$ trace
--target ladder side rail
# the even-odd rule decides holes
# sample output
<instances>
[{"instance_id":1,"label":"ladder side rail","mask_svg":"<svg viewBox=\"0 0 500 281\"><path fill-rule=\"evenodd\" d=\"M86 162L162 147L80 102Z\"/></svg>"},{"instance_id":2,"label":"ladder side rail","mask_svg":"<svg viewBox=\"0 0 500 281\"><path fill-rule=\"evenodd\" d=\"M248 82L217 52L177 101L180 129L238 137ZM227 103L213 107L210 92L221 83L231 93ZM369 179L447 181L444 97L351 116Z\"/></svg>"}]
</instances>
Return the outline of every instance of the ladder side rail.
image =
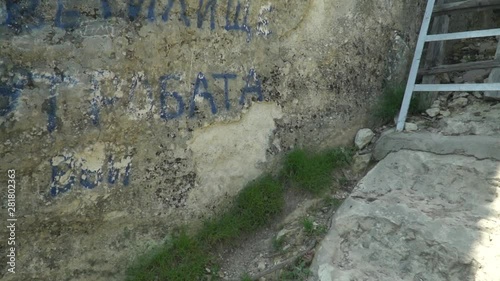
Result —
<instances>
[{"instance_id":1,"label":"ladder side rail","mask_svg":"<svg viewBox=\"0 0 500 281\"><path fill-rule=\"evenodd\" d=\"M431 35L427 35L426 38L426 42L441 41L453 40L466 39L486 37L496 36L500 36L500 27L495 29L478 30L472 31L460 32L440 34Z\"/></svg>"},{"instance_id":2,"label":"ladder side rail","mask_svg":"<svg viewBox=\"0 0 500 281\"><path fill-rule=\"evenodd\" d=\"M397 123L397 131L403 131L410 103L415 85L421 58L429 27L435 3L435 0L428 0L426 9L422 23L415 51L415 53L406 87L402 105L400 111Z\"/></svg>"},{"instance_id":3,"label":"ladder side rail","mask_svg":"<svg viewBox=\"0 0 500 281\"><path fill-rule=\"evenodd\" d=\"M427 92L431 91L438 92L453 92L462 91L466 92L479 91L500 91L500 83L471 83L469 84L416 84L414 88L414 92Z\"/></svg>"}]
</instances>

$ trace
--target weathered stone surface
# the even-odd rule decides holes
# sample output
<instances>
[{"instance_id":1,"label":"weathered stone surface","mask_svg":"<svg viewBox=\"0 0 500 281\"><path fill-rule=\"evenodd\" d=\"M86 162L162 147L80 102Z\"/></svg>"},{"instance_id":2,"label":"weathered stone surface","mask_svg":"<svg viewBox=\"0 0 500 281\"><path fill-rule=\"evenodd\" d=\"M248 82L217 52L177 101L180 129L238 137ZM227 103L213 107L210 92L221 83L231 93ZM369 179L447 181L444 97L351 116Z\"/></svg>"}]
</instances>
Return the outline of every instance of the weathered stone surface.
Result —
<instances>
[{"instance_id":1,"label":"weathered stone surface","mask_svg":"<svg viewBox=\"0 0 500 281\"><path fill-rule=\"evenodd\" d=\"M418 125L414 123L406 122L405 125L405 130L409 132L416 131L418 130Z\"/></svg>"},{"instance_id":2,"label":"weathered stone surface","mask_svg":"<svg viewBox=\"0 0 500 281\"><path fill-rule=\"evenodd\" d=\"M275 163L281 154L300 146L330 146L350 143L368 116L368 110L382 87L385 73L407 69L404 46L414 46L424 1L284 1L242 0L198 1L116 1L37 1L0 1L0 35L0 170L16 169L18 175L17 214L23 230L19 232L18 272L15 276L0 274L1 280L124 280L123 274L130 261L151 244L159 243L178 224L196 222L215 213L250 180ZM1 173L0 182L6 183L6 175ZM0 237L8 232L2 228Z\"/></svg>"},{"instance_id":3,"label":"weathered stone surface","mask_svg":"<svg viewBox=\"0 0 500 281\"><path fill-rule=\"evenodd\" d=\"M490 70L486 69L479 69L477 70L473 70L465 72L463 76L463 79L465 83L479 83L483 82L485 78L487 78L490 73Z\"/></svg>"},{"instance_id":4,"label":"weathered stone surface","mask_svg":"<svg viewBox=\"0 0 500 281\"><path fill-rule=\"evenodd\" d=\"M368 145L372 140L375 135L373 131L371 129L365 128L358 131L355 138L355 145L359 148L357 149L362 149Z\"/></svg>"},{"instance_id":5,"label":"weathered stone surface","mask_svg":"<svg viewBox=\"0 0 500 281\"><path fill-rule=\"evenodd\" d=\"M450 102L448 105L451 108L458 108L465 107L468 103L468 99L464 97L459 97Z\"/></svg>"},{"instance_id":6,"label":"weathered stone surface","mask_svg":"<svg viewBox=\"0 0 500 281\"><path fill-rule=\"evenodd\" d=\"M456 155L439 155L423 152L400 151L391 154L376 165L358 185L334 216L331 229L317 252L311 268L314 275L310 280L318 281L355 280L393 281L408 280L471 280L492 281L497 280L499 275L498 263L500 256L500 162Z\"/></svg>"},{"instance_id":7,"label":"weathered stone surface","mask_svg":"<svg viewBox=\"0 0 500 281\"><path fill-rule=\"evenodd\" d=\"M371 160L372 156L371 152L367 154L361 154L363 155L356 154L353 158L353 163L351 168L353 172L353 173L358 174L365 172Z\"/></svg>"},{"instance_id":8,"label":"weathered stone surface","mask_svg":"<svg viewBox=\"0 0 500 281\"><path fill-rule=\"evenodd\" d=\"M375 160L380 160L387 156L390 152L396 152L402 150L427 151L440 155L459 154L474 157L480 159L489 159L500 160L500 139L496 136L447 136L425 132L404 133L394 132L390 132L380 137L376 144L373 156Z\"/></svg>"},{"instance_id":9,"label":"weathered stone surface","mask_svg":"<svg viewBox=\"0 0 500 281\"><path fill-rule=\"evenodd\" d=\"M483 95L479 92L476 91L472 93L474 97L478 99L482 99L483 97Z\"/></svg>"},{"instance_id":10,"label":"weathered stone surface","mask_svg":"<svg viewBox=\"0 0 500 281\"><path fill-rule=\"evenodd\" d=\"M451 115L451 112L448 110L442 110L438 113L440 114L444 117L447 117Z\"/></svg>"},{"instance_id":11,"label":"weathered stone surface","mask_svg":"<svg viewBox=\"0 0 500 281\"><path fill-rule=\"evenodd\" d=\"M429 115L431 117L435 117L439 114L440 110L439 108L431 108L426 110L427 115Z\"/></svg>"},{"instance_id":12,"label":"weathered stone surface","mask_svg":"<svg viewBox=\"0 0 500 281\"><path fill-rule=\"evenodd\" d=\"M485 82L490 83L500 83L500 68L495 68L491 70L490 74L486 80ZM484 98L488 100L500 100L500 91L489 91L484 93ZM497 43L495 56L495 60L500 58L500 44Z\"/></svg>"},{"instance_id":13,"label":"weathered stone surface","mask_svg":"<svg viewBox=\"0 0 500 281\"><path fill-rule=\"evenodd\" d=\"M471 134L472 135L500 135L500 122L498 121L500 117L500 104L494 105L487 103L475 103L468 106L465 111L445 118L440 121L441 133L447 135Z\"/></svg>"}]
</instances>

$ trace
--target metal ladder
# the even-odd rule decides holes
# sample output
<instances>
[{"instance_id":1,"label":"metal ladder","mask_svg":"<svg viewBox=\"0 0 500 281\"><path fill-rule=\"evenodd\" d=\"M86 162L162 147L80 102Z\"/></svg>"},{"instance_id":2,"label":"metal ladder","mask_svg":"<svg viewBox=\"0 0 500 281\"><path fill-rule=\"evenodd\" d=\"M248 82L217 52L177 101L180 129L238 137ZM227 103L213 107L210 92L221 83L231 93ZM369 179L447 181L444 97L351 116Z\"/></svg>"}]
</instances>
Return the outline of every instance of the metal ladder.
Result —
<instances>
[{"instance_id":1,"label":"metal ladder","mask_svg":"<svg viewBox=\"0 0 500 281\"><path fill-rule=\"evenodd\" d=\"M451 40L475 38L494 36L500 36L500 29L492 29L430 35L428 33L430 23L433 16L468 11L475 11L500 8L500 0L469 0L451 3L435 5L436 0L428 0L426 9L415 51L414 57L410 71L400 112L397 122L397 131L403 131L413 92L429 92L452 91L500 91L500 83L453 84L416 84L416 79L418 74L429 73L439 73L464 70L477 69L483 69L500 67L500 60L496 60L464 63L455 65L439 66L427 70L423 69L419 70L420 63L425 42L435 42Z\"/></svg>"}]
</instances>

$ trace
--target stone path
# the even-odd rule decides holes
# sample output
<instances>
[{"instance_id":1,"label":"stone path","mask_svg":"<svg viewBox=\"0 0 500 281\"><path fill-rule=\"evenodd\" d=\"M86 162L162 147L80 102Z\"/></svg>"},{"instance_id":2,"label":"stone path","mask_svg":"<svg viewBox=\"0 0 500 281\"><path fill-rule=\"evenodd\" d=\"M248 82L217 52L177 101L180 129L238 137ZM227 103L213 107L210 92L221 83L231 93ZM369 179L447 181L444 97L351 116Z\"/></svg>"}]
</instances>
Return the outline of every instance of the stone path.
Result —
<instances>
[{"instance_id":1,"label":"stone path","mask_svg":"<svg viewBox=\"0 0 500 281\"><path fill-rule=\"evenodd\" d=\"M433 105L423 115L409 118L406 128L412 128L400 134L389 128L377 136L372 158L380 161L358 184L334 216L331 228L319 247L311 267L313 275L309 281L363 280L378 281L404 280L415 281L465 280L500 281L500 102L493 100L485 101L483 93L458 93L442 93ZM479 78L473 78L476 73L455 74L444 79L449 81L483 80L488 73L480 73ZM473 46L481 49L481 43Z\"/></svg>"}]
</instances>

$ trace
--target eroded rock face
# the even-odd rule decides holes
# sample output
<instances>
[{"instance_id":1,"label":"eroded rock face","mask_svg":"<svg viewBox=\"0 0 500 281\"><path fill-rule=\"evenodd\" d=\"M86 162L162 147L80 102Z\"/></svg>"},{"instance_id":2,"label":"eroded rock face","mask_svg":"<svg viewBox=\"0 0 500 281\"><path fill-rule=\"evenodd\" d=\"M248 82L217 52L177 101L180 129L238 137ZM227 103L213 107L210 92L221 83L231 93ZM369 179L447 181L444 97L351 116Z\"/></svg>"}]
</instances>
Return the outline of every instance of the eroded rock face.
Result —
<instances>
[{"instance_id":1,"label":"eroded rock face","mask_svg":"<svg viewBox=\"0 0 500 281\"><path fill-rule=\"evenodd\" d=\"M403 150L390 154L367 174L339 209L334 217L331 229L317 253L312 268L315 275L311 280L331 281L336 280L497 280L500 255L500 162L496 160L477 160L476 158L457 155L437 155L431 153Z\"/></svg>"},{"instance_id":2,"label":"eroded rock face","mask_svg":"<svg viewBox=\"0 0 500 281\"><path fill-rule=\"evenodd\" d=\"M188 0L130 1L23 0L0 2L0 155L0 170L16 169L19 228L17 256L19 274L2 276L6 280L121 280L127 263L149 243L158 243L176 224L195 221L210 214L269 166L277 155L297 146L328 146L350 142L367 116L367 110L381 87L384 76L396 77L404 69L410 46L414 45L422 9L421 1L312 0L306 1L202 1ZM0 181L6 182L6 174L0 174Z\"/></svg>"}]
</instances>

